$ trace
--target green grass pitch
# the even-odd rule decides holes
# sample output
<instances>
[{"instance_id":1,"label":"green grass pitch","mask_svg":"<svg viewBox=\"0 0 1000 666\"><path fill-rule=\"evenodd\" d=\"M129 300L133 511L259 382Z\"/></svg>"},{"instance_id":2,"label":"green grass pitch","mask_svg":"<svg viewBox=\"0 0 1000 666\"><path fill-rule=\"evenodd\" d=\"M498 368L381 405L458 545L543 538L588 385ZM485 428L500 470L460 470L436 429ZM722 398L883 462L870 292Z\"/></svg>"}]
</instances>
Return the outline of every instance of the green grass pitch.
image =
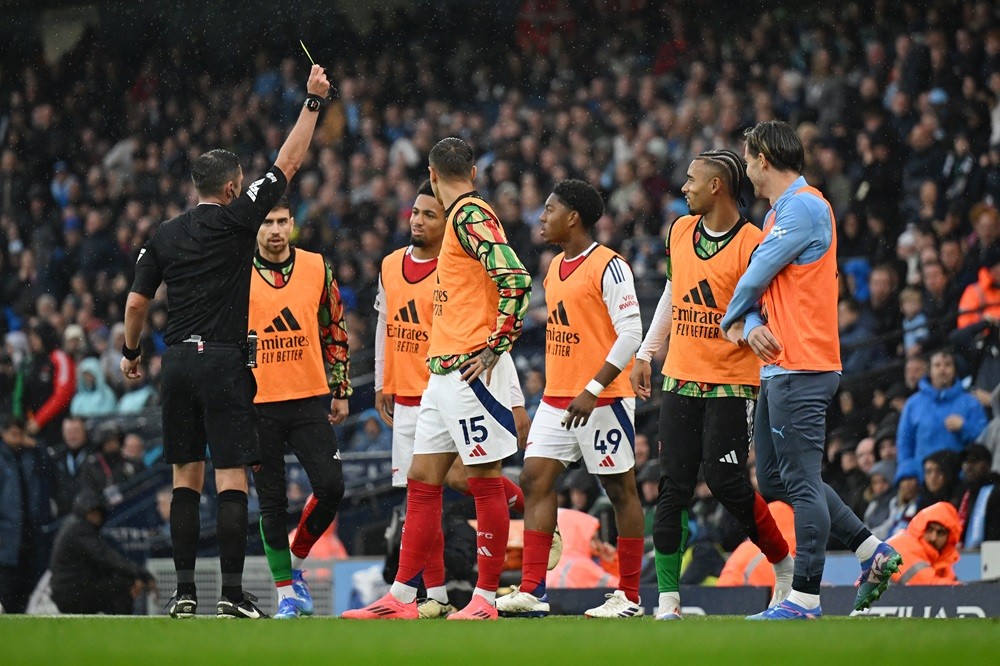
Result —
<instances>
[{"instance_id":1,"label":"green grass pitch","mask_svg":"<svg viewBox=\"0 0 1000 666\"><path fill-rule=\"evenodd\" d=\"M218 664L310 666L317 664L420 664L485 666L489 664L554 664L626 666L645 663L736 666L746 664L842 665L943 664L954 666L995 663L1000 629L999 620L951 619L828 618L807 622L751 623L736 617L689 617L680 622L657 622L649 618L622 621L556 617L539 620L503 620L498 622L394 621L361 622L315 617L296 621L246 621L209 618L175 621L165 618L49 618L0 616L0 663L9 666L28 664L170 665Z\"/></svg>"}]
</instances>

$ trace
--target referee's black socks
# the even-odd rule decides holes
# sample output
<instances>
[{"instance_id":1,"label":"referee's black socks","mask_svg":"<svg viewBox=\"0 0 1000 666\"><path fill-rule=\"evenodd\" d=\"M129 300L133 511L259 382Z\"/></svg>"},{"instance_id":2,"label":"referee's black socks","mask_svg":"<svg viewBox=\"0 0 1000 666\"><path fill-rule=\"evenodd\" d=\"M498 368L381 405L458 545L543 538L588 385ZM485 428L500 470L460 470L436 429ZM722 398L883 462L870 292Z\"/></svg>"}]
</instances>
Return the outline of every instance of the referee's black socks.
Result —
<instances>
[{"instance_id":1,"label":"referee's black socks","mask_svg":"<svg viewBox=\"0 0 1000 666\"><path fill-rule=\"evenodd\" d=\"M220 553L220 566L222 581L222 596L233 602L243 601L242 580L248 533L248 497L246 492L238 490L226 490L219 493L218 498L217 536Z\"/></svg>"},{"instance_id":2,"label":"referee's black socks","mask_svg":"<svg viewBox=\"0 0 1000 666\"><path fill-rule=\"evenodd\" d=\"M175 568L177 575L177 595L196 595L196 590L194 574L197 548L200 531L200 515L199 511L200 493L190 488L178 487L173 490L170 515L170 528Z\"/></svg>"}]
</instances>

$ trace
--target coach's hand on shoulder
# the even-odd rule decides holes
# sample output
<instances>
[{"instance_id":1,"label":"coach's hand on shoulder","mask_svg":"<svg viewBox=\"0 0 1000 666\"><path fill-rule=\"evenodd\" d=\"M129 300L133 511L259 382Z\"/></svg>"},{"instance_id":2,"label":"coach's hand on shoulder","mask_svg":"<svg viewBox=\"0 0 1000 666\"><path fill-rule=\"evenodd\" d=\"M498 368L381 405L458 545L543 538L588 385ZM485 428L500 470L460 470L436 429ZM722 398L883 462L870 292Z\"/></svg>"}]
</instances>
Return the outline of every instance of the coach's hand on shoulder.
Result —
<instances>
[{"instance_id":1,"label":"coach's hand on shoulder","mask_svg":"<svg viewBox=\"0 0 1000 666\"><path fill-rule=\"evenodd\" d=\"M462 371L461 378L464 382L471 383L485 371L486 373L484 383L489 386L492 374L492 369L496 364L500 356L493 351L489 347L485 347L480 353L461 364L459 369Z\"/></svg>"},{"instance_id":2,"label":"coach's hand on shoulder","mask_svg":"<svg viewBox=\"0 0 1000 666\"><path fill-rule=\"evenodd\" d=\"M375 408L380 417L388 427L393 427L394 399L394 394L384 394L380 389L375 396Z\"/></svg>"},{"instance_id":3,"label":"coach's hand on shoulder","mask_svg":"<svg viewBox=\"0 0 1000 666\"><path fill-rule=\"evenodd\" d=\"M307 84L307 92L312 95L316 95L325 99L329 92L331 85L326 75L324 68L319 65L314 64L311 69Z\"/></svg>"},{"instance_id":4,"label":"coach's hand on shoulder","mask_svg":"<svg viewBox=\"0 0 1000 666\"><path fill-rule=\"evenodd\" d=\"M331 402L331 411L328 417L328 421L334 425L338 425L345 420L349 413L349 401L346 399L341 399L333 398Z\"/></svg>"},{"instance_id":5,"label":"coach's hand on shoulder","mask_svg":"<svg viewBox=\"0 0 1000 666\"><path fill-rule=\"evenodd\" d=\"M525 449L527 444L527 440L531 424L530 419L524 406L512 406L512 411L514 419L517 436L518 445L520 449Z\"/></svg>"},{"instance_id":6,"label":"coach's hand on shoulder","mask_svg":"<svg viewBox=\"0 0 1000 666\"><path fill-rule=\"evenodd\" d=\"M586 425L589 420L589 418L596 406L598 398L587 390L584 390L574 399L566 409L562 424L568 430L580 426Z\"/></svg>"},{"instance_id":7,"label":"coach's hand on shoulder","mask_svg":"<svg viewBox=\"0 0 1000 666\"><path fill-rule=\"evenodd\" d=\"M783 348L766 325L761 325L753 329L747 337L747 342L754 353L765 362L770 363L774 362Z\"/></svg>"},{"instance_id":8,"label":"coach's hand on shoulder","mask_svg":"<svg viewBox=\"0 0 1000 666\"><path fill-rule=\"evenodd\" d=\"M632 389L638 398L645 400L650 399L651 393L651 365L649 361L636 358L631 372L629 377Z\"/></svg>"}]
</instances>

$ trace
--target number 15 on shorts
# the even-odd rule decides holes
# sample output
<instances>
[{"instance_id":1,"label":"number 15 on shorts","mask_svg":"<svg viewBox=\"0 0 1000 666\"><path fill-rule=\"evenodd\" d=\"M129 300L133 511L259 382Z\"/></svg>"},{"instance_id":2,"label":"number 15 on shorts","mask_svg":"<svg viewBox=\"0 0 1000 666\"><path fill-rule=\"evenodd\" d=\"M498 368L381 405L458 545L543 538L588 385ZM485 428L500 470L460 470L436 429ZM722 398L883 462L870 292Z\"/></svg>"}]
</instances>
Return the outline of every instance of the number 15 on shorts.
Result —
<instances>
[{"instance_id":1,"label":"number 15 on shorts","mask_svg":"<svg viewBox=\"0 0 1000 666\"><path fill-rule=\"evenodd\" d=\"M482 422L487 418L482 415L472 417L468 419L460 419L459 421L463 432L465 445L468 446L484 442L489 436L488 430Z\"/></svg>"},{"instance_id":2,"label":"number 15 on shorts","mask_svg":"<svg viewBox=\"0 0 1000 666\"><path fill-rule=\"evenodd\" d=\"M612 447L610 452L612 455L617 453L622 439L622 432L616 429L612 429L607 432L606 441L601 437L602 431L598 428L594 433L594 450L605 456L608 452L609 445Z\"/></svg>"}]
</instances>

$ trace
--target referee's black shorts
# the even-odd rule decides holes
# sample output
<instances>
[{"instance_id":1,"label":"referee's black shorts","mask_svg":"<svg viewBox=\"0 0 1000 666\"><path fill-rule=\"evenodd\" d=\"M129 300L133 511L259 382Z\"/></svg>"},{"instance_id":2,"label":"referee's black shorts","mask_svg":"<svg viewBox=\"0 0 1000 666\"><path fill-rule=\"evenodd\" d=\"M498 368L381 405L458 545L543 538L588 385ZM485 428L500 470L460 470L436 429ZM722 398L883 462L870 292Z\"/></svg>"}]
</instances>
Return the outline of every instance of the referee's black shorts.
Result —
<instances>
[{"instance_id":1,"label":"referee's black shorts","mask_svg":"<svg viewBox=\"0 0 1000 666\"><path fill-rule=\"evenodd\" d=\"M241 345L221 345L208 342L199 354L197 343L181 343L170 346L163 355L161 382L164 461L171 464L182 464L206 460L206 445L215 468L233 468L260 463L260 453L256 413L253 402L256 392L256 383L251 369L246 366L246 353Z\"/></svg>"}]
</instances>

